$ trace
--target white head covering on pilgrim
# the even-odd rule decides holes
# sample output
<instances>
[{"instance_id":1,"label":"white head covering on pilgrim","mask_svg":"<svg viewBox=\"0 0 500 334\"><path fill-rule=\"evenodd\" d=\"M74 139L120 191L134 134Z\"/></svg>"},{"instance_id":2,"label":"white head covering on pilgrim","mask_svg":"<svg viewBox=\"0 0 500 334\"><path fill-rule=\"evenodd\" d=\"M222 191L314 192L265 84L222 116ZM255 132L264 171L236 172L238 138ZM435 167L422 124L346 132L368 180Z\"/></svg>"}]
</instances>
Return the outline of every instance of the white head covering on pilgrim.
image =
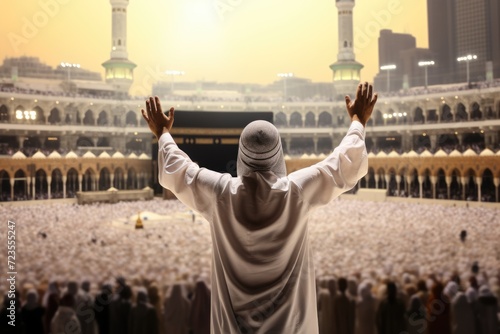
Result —
<instances>
[{"instance_id":1,"label":"white head covering on pilgrim","mask_svg":"<svg viewBox=\"0 0 500 334\"><path fill-rule=\"evenodd\" d=\"M454 334L476 334L475 322L475 318L474 311L470 303L468 302L466 294L461 292L457 292L454 297L452 301L451 309L452 313L451 316L451 320L452 330Z\"/></svg>"},{"instance_id":2,"label":"white head covering on pilgrim","mask_svg":"<svg viewBox=\"0 0 500 334\"><path fill-rule=\"evenodd\" d=\"M239 147L237 165L237 175L241 177L256 171L270 171L274 173L279 177L286 177L286 167L282 147L280 135L276 127L272 124L266 121L260 120L252 122L245 127L241 134L239 142Z\"/></svg>"}]
</instances>

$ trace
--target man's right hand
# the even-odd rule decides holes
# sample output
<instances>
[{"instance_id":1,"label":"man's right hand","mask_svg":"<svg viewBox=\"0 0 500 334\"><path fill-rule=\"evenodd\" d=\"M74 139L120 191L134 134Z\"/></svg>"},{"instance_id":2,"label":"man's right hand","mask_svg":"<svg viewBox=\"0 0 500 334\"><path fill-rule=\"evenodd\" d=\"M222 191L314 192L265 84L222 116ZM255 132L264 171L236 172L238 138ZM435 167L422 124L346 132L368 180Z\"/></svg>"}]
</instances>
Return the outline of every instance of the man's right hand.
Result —
<instances>
[{"instance_id":1,"label":"man's right hand","mask_svg":"<svg viewBox=\"0 0 500 334\"><path fill-rule=\"evenodd\" d=\"M345 96L347 110L350 117L351 121L356 120L360 121L364 127L369 119L372 113L375 104L378 97L377 93L373 94L373 86L366 82L363 84L359 84L356 93L356 97L353 102L349 96Z\"/></svg>"},{"instance_id":2,"label":"man's right hand","mask_svg":"<svg viewBox=\"0 0 500 334\"><path fill-rule=\"evenodd\" d=\"M170 131L172 127L174 120L174 107L170 108L168 116L163 113L160 101L158 97L150 97L146 102L146 110L142 109L141 112L143 117L147 123L152 133L159 139L162 134Z\"/></svg>"}]
</instances>

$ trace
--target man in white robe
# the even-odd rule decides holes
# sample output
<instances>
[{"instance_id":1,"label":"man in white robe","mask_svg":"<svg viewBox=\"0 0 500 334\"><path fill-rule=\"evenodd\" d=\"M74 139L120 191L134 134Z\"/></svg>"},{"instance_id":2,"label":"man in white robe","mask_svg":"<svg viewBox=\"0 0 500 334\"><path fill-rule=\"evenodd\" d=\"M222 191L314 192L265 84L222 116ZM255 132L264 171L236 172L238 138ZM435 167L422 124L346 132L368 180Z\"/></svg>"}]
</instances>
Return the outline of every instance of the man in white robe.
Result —
<instances>
[{"instance_id":1,"label":"man in white robe","mask_svg":"<svg viewBox=\"0 0 500 334\"><path fill-rule=\"evenodd\" d=\"M237 165L238 178L201 168L180 150L169 133L174 121L174 108L170 109L168 116L163 113L159 99L151 97L142 113L152 132L158 139L159 149L158 160L160 184L174 193L181 202L200 213L210 222L213 246L212 257L212 287L211 332L215 334L224 333L300 333L311 334L318 333L315 280L312 256L309 245L307 224L309 214L314 208L326 204L344 192L353 188L361 177L367 173L368 164L364 126L370 117L377 98L372 86L367 83L358 85L355 101L346 96L347 110L352 122L346 135L339 146L324 160L314 165L287 175L279 132L271 123L260 121L251 122L241 133Z\"/></svg>"}]
</instances>

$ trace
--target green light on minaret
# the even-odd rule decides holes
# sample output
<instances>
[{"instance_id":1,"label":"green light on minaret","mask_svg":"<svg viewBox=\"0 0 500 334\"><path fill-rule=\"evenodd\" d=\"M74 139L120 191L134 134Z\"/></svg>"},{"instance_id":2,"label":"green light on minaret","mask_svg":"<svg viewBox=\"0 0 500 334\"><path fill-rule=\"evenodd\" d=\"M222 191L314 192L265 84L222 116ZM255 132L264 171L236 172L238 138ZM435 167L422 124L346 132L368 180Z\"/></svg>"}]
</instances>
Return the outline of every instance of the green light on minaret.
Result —
<instances>
[{"instance_id":1,"label":"green light on minaret","mask_svg":"<svg viewBox=\"0 0 500 334\"><path fill-rule=\"evenodd\" d=\"M339 48L338 50L337 61L330 66L330 68L333 72L333 78L334 88L338 96L341 95L351 94L355 91L356 87L360 80L360 74L361 70L364 66L355 60L353 40L353 9L355 5L355 0L336 0L336 6L338 10L338 42Z\"/></svg>"}]
</instances>

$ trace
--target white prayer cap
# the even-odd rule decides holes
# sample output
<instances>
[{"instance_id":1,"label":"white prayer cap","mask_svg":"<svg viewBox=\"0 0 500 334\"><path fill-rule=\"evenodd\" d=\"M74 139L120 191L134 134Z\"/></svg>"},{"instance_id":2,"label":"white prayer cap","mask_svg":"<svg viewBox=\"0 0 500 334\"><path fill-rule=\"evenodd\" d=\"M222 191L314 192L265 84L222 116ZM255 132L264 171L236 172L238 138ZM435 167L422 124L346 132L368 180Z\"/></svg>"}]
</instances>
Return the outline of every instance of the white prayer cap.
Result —
<instances>
[{"instance_id":1,"label":"white prayer cap","mask_svg":"<svg viewBox=\"0 0 500 334\"><path fill-rule=\"evenodd\" d=\"M240 137L237 167L237 176L243 176L255 171L270 171L274 173L279 177L286 177L286 167L279 133L276 127L272 124L266 121L258 120L247 125L243 130Z\"/></svg>"},{"instance_id":2,"label":"white prayer cap","mask_svg":"<svg viewBox=\"0 0 500 334\"><path fill-rule=\"evenodd\" d=\"M449 282L448 282L444 290L444 292L451 300L457 293L459 288L456 282L452 281L451 281Z\"/></svg>"},{"instance_id":3,"label":"white prayer cap","mask_svg":"<svg viewBox=\"0 0 500 334\"><path fill-rule=\"evenodd\" d=\"M479 290L479 297L484 297L488 296L489 297L493 296L493 295L490 289L487 285L482 285Z\"/></svg>"},{"instance_id":4,"label":"white prayer cap","mask_svg":"<svg viewBox=\"0 0 500 334\"><path fill-rule=\"evenodd\" d=\"M471 303L477 301L478 296L477 292L474 288L470 287L466 290L466 294L468 302Z\"/></svg>"}]
</instances>

